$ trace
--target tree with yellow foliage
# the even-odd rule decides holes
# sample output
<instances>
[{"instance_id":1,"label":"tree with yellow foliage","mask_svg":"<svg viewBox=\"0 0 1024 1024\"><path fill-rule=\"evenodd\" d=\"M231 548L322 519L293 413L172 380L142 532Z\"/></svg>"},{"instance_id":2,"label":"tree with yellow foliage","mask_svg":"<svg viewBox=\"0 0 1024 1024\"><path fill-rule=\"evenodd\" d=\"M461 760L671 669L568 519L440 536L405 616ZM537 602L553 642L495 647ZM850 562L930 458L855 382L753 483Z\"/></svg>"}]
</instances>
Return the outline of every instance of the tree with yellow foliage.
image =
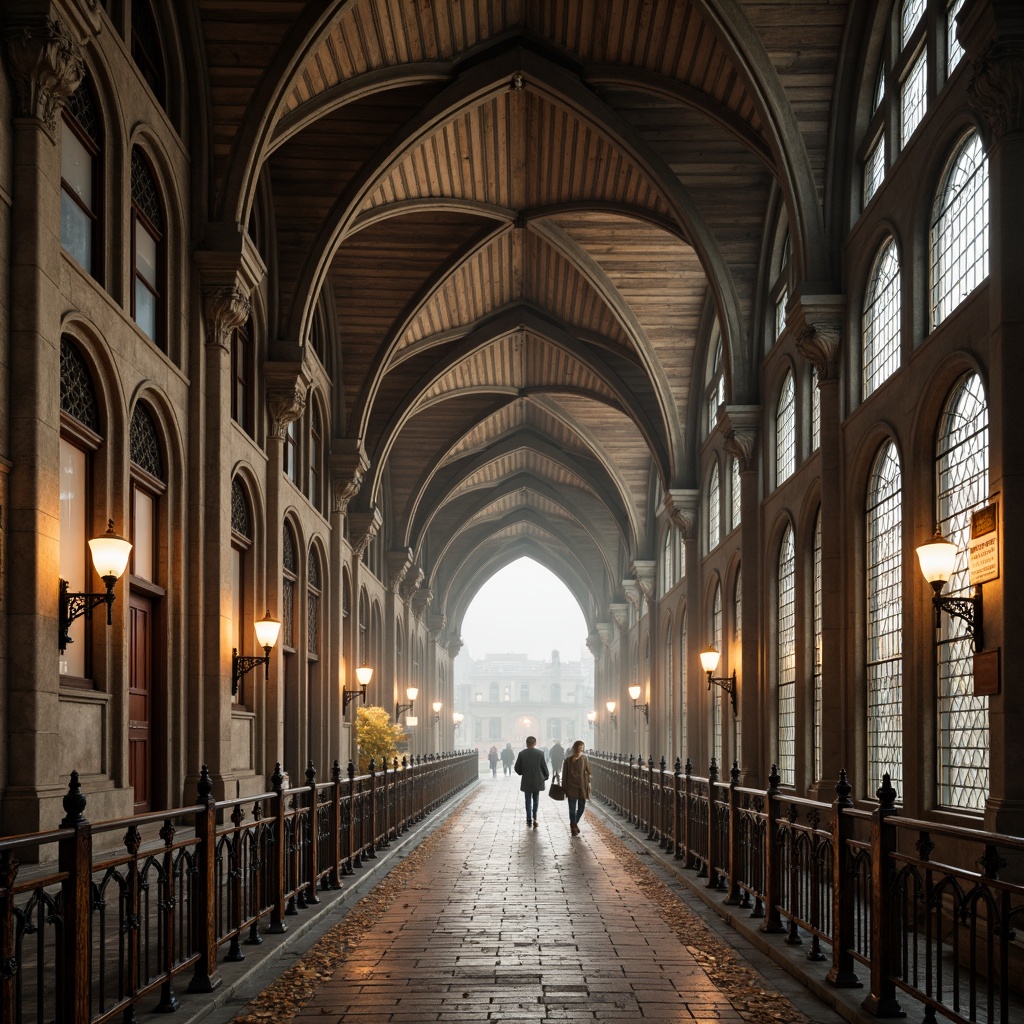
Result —
<instances>
[{"instance_id":1,"label":"tree with yellow foliage","mask_svg":"<svg viewBox=\"0 0 1024 1024\"><path fill-rule=\"evenodd\" d=\"M391 767L400 747L405 748L408 738L399 725L391 722L389 714L382 706L357 707L356 730L359 753L358 770L359 774L366 774L369 770L369 763L372 757L378 770L382 770L384 758Z\"/></svg>"}]
</instances>

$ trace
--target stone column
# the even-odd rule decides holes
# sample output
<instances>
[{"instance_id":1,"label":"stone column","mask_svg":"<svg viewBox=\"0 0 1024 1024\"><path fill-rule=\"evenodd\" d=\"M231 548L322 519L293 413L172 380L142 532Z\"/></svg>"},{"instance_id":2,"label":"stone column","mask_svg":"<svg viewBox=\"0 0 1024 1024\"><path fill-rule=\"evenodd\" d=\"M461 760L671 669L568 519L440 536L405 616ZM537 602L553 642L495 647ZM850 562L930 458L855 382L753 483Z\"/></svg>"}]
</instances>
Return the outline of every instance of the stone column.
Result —
<instances>
[{"instance_id":1,"label":"stone column","mask_svg":"<svg viewBox=\"0 0 1024 1024\"><path fill-rule=\"evenodd\" d=\"M805 669L798 679L797 737L811 737L811 744L798 742L797 751L806 750L809 763L798 767L798 778L808 780L811 798L830 801L841 769L855 771L855 751L848 747L849 739L858 732L851 728L857 704L850 690L852 683L845 672L844 625L845 562L843 556L847 523L841 467L841 420L839 366L845 297L836 295L817 296L801 292L793 309L800 324L796 348L816 368L820 398L821 560L822 586L822 685L821 778L814 779L814 744L813 642L803 644ZM802 621L812 622L813 609ZM810 714L810 721L802 725L801 718Z\"/></svg>"},{"instance_id":2,"label":"stone column","mask_svg":"<svg viewBox=\"0 0 1024 1024\"><path fill-rule=\"evenodd\" d=\"M60 522L59 518L60 354L61 313L60 164L60 116L65 100L79 85L86 70L79 47L61 20L7 13L4 25L8 70L14 85L10 282L12 300L8 346L9 366L10 449L0 454L10 467L3 511L8 559L5 574L9 585L16 581L17 597L7 605L9 636L18 640L8 647L5 747L10 750L16 738L18 757L7 759L1 831L17 833L55 828L62 815L59 758L53 755L60 745L59 667L57 637ZM94 512L93 531L102 532L108 512L99 506ZM118 585L117 601L124 600L123 584ZM94 495L102 505L104 493Z\"/></svg>"},{"instance_id":3,"label":"stone column","mask_svg":"<svg viewBox=\"0 0 1024 1024\"><path fill-rule=\"evenodd\" d=\"M1006 599L1006 583L1024 578L1024 531L1020 530L1024 505L1024 444L1021 440L1020 381L1024 379L1024 263L1019 256L1024 229L1024 200L1020 191L1024 175L1024 23L1017 0L980 0L965 7L958 19L958 34L973 65L969 89L970 101L980 113L989 166L990 230L989 318L990 322L988 384L990 447L990 496L999 506L1001 555L1000 578L983 585L986 654L999 658L1000 692L990 698L990 796L986 810L986 828L1018 835L1024 833L1024 775L1017 766L1024 726L1024 689L1015 682L1024 661L1024 603Z\"/></svg>"},{"instance_id":4,"label":"stone column","mask_svg":"<svg viewBox=\"0 0 1024 1024\"><path fill-rule=\"evenodd\" d=\"M658 620L658 603L656 589L656 577L657 563L652 560L634 560L629 568L634 577L639 617L642 621L644 608L646 608L650 656L647 675L644 674L643 651L641 646L636 679L642 688L637 704L649 704L646 723L641 712L632 712L646 754L653 756L656 762L665 751L667 736L666 719L667 707L666 690L667 684L661 624Z\"/></svg>"},{"instance_id":5,"label":"stone column","mask_svg":"<svg viewBox=\"0 0 1024 1024\"><path fill-rule=\"evenodd\" d=\"M762 585L762 549L758 455L758 430L761 414L760 406L735 405L726 407L725 451L739 460L741 495L741 568L744 599L741 625L742 639L739 665L720 663L720 675L736 671L737 687L736 716L727 697L722 704L726 735L738 737L740 750L731 750L732 757L739 762L741 786L763 786L769 770L764 723L766 710L773 702L767 701L760 672L763 637L761 627L764 605ZM723 778L727 774L730 764L719 765Z\"/></svg>"}]
</instances>

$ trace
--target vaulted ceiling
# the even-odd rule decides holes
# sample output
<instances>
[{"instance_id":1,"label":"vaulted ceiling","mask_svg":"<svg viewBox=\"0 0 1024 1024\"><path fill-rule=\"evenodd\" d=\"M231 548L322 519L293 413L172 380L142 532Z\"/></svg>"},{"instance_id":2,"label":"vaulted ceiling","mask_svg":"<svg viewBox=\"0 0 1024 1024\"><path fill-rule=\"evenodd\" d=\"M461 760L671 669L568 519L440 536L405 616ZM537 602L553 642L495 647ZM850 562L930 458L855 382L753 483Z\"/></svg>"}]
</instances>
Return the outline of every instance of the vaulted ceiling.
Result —
<instances>
[{"instance_id":1,"label":"vaulted ceiling","mask_svg":"<svg viewBox=\"0 0 1024 1024\"><path fill-rule=\"evenodd\" d=\"M761 346L757 338L771 233L784 210L797 268L828 266L821 226L834 83L849 5L811 0L792 5L736 0L360 0L345 2L197 0L208 68L213 222L245 224L262 204L270 272L269 329L272 353L306 349L317 307L330 313L333 445L360 445L370 466L353 508L382 508L389 547L410 550L434 595L456 626L478 587L497 569L525 553L551 567L578 597L590 627L606 616L634 562L654 557L658 496L668 489L696 487L699 416L713 325L721 332L729 402L756 403Z\"/></svg>"}]
</instances>

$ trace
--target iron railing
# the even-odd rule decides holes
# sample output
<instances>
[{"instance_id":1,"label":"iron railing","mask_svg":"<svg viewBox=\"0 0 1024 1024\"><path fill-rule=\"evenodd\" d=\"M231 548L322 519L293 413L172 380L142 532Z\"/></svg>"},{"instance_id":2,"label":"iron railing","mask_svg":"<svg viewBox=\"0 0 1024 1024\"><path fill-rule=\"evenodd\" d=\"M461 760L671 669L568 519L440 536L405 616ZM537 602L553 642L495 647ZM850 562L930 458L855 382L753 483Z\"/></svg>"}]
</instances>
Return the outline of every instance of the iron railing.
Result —
<instances>
[{"instance_id":1,"label":"iron railing","mask_svg":"<svg viewBox=\"0 0 1024 1024\"><path fill-rule=\"evenodd\" d=\"M0 839L0 1022L16 1024L57 1020L65 1024L98 1024L118 1016L131 1021L136 1006L151 996L158 1012L178 1009L175 979L189 971L188 992L210 992L220 983L218 956L229 962L246 958L242 946L262 943L262 934L287 931L286 919L321 901L318 893L343 887L343 879L412 825L478 777L476 751L391 762L359 776L350 763L346 778L335 760L329 781L318 783L312 762L306 770L306 785L287 788L279 764L267 792L243 799L214 801L209 771L202 766L196 805L95 824L84 818L86 799L75 771L63 802L66 816L56 831ZM111 833L122 833L119 853L98 853ZM41 865L19 876L19 860Z\"/></svg>"},{"instance_id":2,"label":"iron railing","mask_svg":"<svg viewBox=\"0 0 1024 1024\"><path fill-rule=\"evenodd\" d=\"M873 812L855 808L845 770L841 773L832 805L783 793L774 764L766 791L739 787L739 767L734 763L728 783L720 781L714 760L706 778L694 776L690 761L668 772L663 758L656 769L653 758L592 754L593 793L712 888L723 893L725 903L750 910L750 917L763 919L759 929L793 945L808 944L807 960L832 962L826 978L836 987L868 987L863 1006L878 1017L903 1016L899 995L904 992L923 1004L926 1021L940 1016L960 1024L980 1021L1003 1024L1024 1019L1020 990L1024 954L1013 930L1024 923L1024 839L898 816L896 795L886 774ZM999 877L1009 862L1017 870Z\"/></svg>"}]
</instances>

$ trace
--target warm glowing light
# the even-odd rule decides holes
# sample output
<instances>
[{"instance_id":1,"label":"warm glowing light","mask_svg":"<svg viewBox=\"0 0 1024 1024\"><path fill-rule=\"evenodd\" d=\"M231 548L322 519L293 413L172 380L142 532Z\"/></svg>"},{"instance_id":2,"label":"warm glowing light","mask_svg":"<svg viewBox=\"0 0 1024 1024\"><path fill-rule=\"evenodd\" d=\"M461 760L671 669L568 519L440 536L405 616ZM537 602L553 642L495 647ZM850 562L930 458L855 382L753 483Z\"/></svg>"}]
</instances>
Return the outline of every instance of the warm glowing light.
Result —
<instances>
[{"instance_id":1,"label":"warm glowing light","mask_svg":"<svg viewBox=\"0 0 1024 1024\"><path fill-rule=\"evenodd\" d=\"M361 666L356 669L356 676L359 686L366 687L372 679L373 669L364 662Z\"/></svg>"},{"instance_id":2,"label":"warm glowing light","mask_svg":"<svg viewBox=\"0 0 1024 1024\"><path fill-rule=\"evenodd\" d=\"M719 664L720 658L720 654L714 646L710 646L700 653L700 659L703 671L709 674L714 673Z\"/></svg>"},{"instance_id":3,"label":"warm glowing light","mask_svg":"<svg viewBox=\"0 0 1024 1024\"><path fill-rule=\"evenodd\" d=\"M432 705L433 710L435 714L440 712L443 705L441 701L435 701Z\"/></svg>"},{"instance_id":4,"label":"warm glowing light","mask_svg":"<svg viewBox=\"0 0 1024 1024\"><path fill-rule=\"evenodd\" d=\"M616 706L616 701L608 701L606 704L607 709L610 714L614 713Z\"/></svg>"},{"instance_id":5,"label":"warm glowing light","mask_svg":"<svg viewBox=\"0 0 1024 1024\"><path fill-rule=\"evenodd\" d=\"M635 684L628 687L628 691L629 695L634 702L638 700L641 691L641 687Z\"/></svg>"},{"instance_id":6,"label":"warm glowing light","mask_svg":"<svg viewBox=\"0 0 1024 1024\"><path fill-rule=\"evenodd\" d=\"M273 648L278 640L282 622L273 618L268 609L262 619L258 620L254 624L258 644L265 649Z\"/></svg>"},{"instance_id":7,"label":"warm glowing light","mask_svg":"<svg viewBox=\"0 0 1024 1024\"><path fill-rule=\"evenodd\" d=\"M916 549L922 573L928 583L934 587L937 583L939 589L948 581L954 570L957 552L957 546L943 537L940 530L937 526L935 533L930 540Z\"/></svg>"},{"instance_id":8,"label":"warm glowing light","mask_svg":"<svg viewBox=\"0 0 1024 1024\"><path fill-rule=\"evenodd\" d=\"M112 520L108 520L108 529L104 535L89 540L89 545L95 570L101 578L111 577L119 579L126 569L132 546L130 542L114 533Z\"/></svg>"},{"instance_id":9,"label":"warm glowing light","mask_svg":"<svg viewBox=\"0 0 1024 1024\"><path fill-rule=\"evenodd\" d=\"M407 700L414 701L418 694L418 687L411 686L406 689Z\"/></svg>"}]
</instances>

